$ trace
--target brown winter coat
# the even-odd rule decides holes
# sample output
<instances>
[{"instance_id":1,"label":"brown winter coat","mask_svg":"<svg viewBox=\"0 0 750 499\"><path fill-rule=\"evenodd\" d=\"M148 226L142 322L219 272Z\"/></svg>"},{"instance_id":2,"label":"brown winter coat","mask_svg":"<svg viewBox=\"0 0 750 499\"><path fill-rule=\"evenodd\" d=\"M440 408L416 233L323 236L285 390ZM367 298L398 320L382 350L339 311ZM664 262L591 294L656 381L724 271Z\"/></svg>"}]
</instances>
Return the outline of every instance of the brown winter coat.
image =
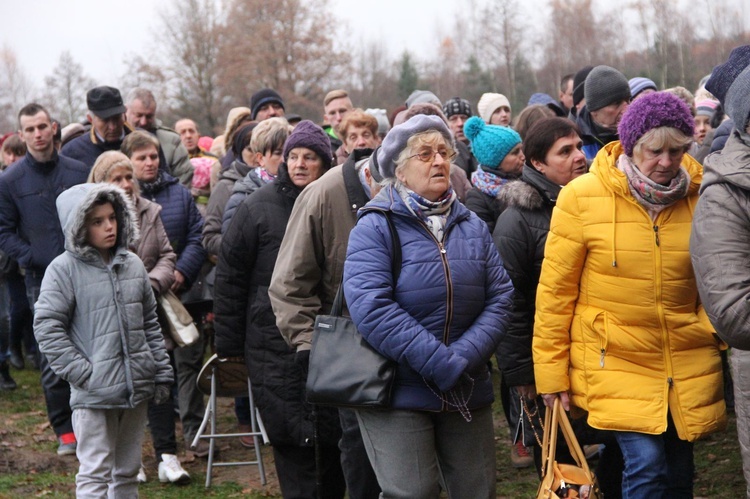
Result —
<instances>
[{"instance_id":1,"label":"brown winter coat","mask_svg":"<svg viewBox=\"0 0 750 499\"><path fill-rule=\"evenodd\" d=\"M171 245L160 217L161 206L139 196L135 204L137 215L137 222L140 229L140 238L135 252L141 259L148 273L152 287L158 295L169 289L173 285L176 256Z\"/></svg>"}]
</instances>

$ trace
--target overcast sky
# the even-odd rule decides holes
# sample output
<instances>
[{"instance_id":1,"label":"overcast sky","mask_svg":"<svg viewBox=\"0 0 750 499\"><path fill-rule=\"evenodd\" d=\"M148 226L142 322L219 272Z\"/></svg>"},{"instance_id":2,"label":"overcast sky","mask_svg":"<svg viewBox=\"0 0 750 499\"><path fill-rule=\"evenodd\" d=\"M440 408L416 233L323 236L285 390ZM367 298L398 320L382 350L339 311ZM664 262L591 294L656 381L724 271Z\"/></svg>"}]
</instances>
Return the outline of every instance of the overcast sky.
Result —
<instances>
[{"instance_id":1,"label":"overcast sky","mask_svg":"<svg viewBox=\"0 0 750 499\"><path fill-rule=\"evenodd\" d=\"M56 64L62 51L69 50L75 60L83 65L85 72L100 84L116 84L124 71L123 61L128 54L148 55L150 44L155 43L153 33L158 27L157 10L167 1L145 0L0 0L0 8L5 12L11 12L0 29L2 44L14 50L23 69L38 88ZM349 28L339 36L348 36L355 44L360 40L385 40L390 57L396 58L405 48L422 59L433 55L441 32L452 28L456 11L469 3L464 0L329 0L332 10ZM534 17L547 15L549 1L545 0L518 0L525 25L533 26ZM726 0L744 8L744 18L750 17L750 0ZM704 18L700 11L706 0L693 0L695 15ZM611 1L594 0L601 5L614 5ZM529 29L529 36L542 36Z\"/></svg>"},{"instance_id":2,"label":"overcast sky","mask_svg":"<svg viewBox=\"0 0 750 499\"><path fill-rule=\"evenodd\" d=\"M130 52L147 56L149 44L154 43L153 33L158 27L157 11L167 2L152 0L67 0L0 0L0 5L12 11L15 22L5 22L0 30L1 42L14 50L24 71L39 85L57 63L61 52L69 49L75 61L82 64L86 73L102 84L114 84L125 69L123 61ZM340 31L338 35L349 37L355 44L361 39L387 40L388 54L395 58L405 49L420 57L433 55L438 39L438 33L453 26L453 18L462 0L379 0L362 2L357 0L329 0L332 11L349 29ZM518 2L525 10L529 3L543 8L548 0L527 0Z\"/></svg>"}]
</instances>

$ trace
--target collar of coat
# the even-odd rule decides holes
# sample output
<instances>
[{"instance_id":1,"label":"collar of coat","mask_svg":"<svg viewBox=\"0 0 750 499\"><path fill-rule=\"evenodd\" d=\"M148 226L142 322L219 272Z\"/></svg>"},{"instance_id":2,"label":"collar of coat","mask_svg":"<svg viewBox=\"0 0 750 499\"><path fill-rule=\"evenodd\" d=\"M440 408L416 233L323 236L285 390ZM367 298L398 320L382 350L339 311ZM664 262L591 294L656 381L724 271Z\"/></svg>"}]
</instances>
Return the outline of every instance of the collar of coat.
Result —
<instances>
[{"instance_id":1,"label":"collar of coat","mask_svg":"<svg viewBox=\"0 0 750 499\"><path fill-rule=\"evenodd\" d=\"M617 195L632 198L628 185L627 179L624 173L617 168L617 160L620 155L624 154L624 150L619 140L608 144L601 149L594 160L591 168L590 173L600 178L606 188L610 190ZM687 171L690 176L690 184L687 195L690 196L698 192L703 178L703 167L687 153L683 155L682 165Z\"/></svg>"}]
</instances>

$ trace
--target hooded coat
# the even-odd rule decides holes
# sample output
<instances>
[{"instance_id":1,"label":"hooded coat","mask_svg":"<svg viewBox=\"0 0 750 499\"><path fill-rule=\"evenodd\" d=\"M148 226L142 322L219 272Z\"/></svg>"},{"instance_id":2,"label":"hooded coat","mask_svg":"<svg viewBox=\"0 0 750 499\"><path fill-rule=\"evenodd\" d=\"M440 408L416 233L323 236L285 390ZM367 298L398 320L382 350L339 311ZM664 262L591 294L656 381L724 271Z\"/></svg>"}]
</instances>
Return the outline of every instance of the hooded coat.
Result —
<instances>
[{"instance_id":1,"label":"hooded coat","mask_svg":"<svg viewBox=\"0 0 750 499\"><path fill-rule=\"evenodd\" d=\"M153 397L155 384L172 384L173 374L157 318L156 302L146 270L138 256L128 250L138 236L133 213L123 191L108 184L84 184L71 188L58 198L57 205L60 221L66 237L65 244L66 250L49 265L42 282L40 296L35 306L34 331L40 350L47 357L51 369L71 385L70 408L109 409L131 408ZM86 242L86 217L98 200L110 202L115 209L117 224L117 238L110 264L105 263L98 251Z\"/></svg>"},{"instance_id":2,"label":"hooded coat","mask_svg":"<svg viewBox=\"0 0 750 499\"><path fill-rule=\"evenodd\" d=\"M570 390L573 404L588 412L588 423L595 428L659 435L665 432L670 412L680 439L691 441L726 427L719 342L700 302L688 250L691 224L702 177L702 167L686 153L682 162L691 179L687 196L661 211L655 221L630 192L626 178L615 162L624 151L619 141L606 145L597 155L590 173L575 179L563 188L553 212L537 294L533 344L533 356L537 393L548 394Z\"/></svg>"},{"instance_id":3,"label":"hooded coat","mask_svg":"<svg viewBox=\"0 0 750 499\"><path fill-rule=\"evenodd\" d=\"M732 347L750 351L750 309L746 304L750 295L750 271L747 263L750 259L750 245L747 240L750 233L750 142L750 137L742 138L739 132L733 131L722 152L708 156L705 161L705 174L701 190L701 197L696 208L690 242L692 259L702 303L718 334Z\"/></svg>"},{"instance_id":4,"label":"hooded coat","mask_svg":"<svg viewBox=\"0 0 750 499\"><path fill-rule=\"evenodd\" d=\"M398 363L392 394L391 407L397 409L436 411L457 410L445 401L465 397L468 409L480 408L491 404L494 399L488 363L499 342L503 339L510 317L513 288L484 222L459 202L454 202L447 217L443 241L439 243L424 223L412 214L393 186L387 186L360 212L358 222L351 232L344 269L344 290L351 317L364 338L382 355ZM402 247L401 271L396 281L392 273L392 241L384 210L389 212Z\"/></svg>"},{"instance_id":5,"label":"hooded coat","mask_svg":"<svg viewBox=\"0 0 750 499\"><path fill-rule=\"evenodd\" d=\"M507 207L498 219L493 235L493 239L514 286L513 312L506 336L497 349L498 365L508 386L534 385L534 373L531 347L534 319L536 294L552 212L561 188L531 166L525 165L520 180L510 182L501 190L499 197Z\"/></svg>"},{"instance_id":6,"label":"hooded coat","mask_svg":"<svg viewBox=\"0 0 750 499\"><path fill-rule=\"evenodd\" d=\"M215 316L215 342L217 355L223 357L243 355L247 364L254 399L273 445L310 446L313 441L313 427L312 407L304 402L306 374L299 363L295 363L295 350L286 344L276 325L276 320L267 294L279 250L293 206L302 189L293 184L288 174L286 164L282 164L276 181L266 185L240 204L222 240L216 271L214 308ZM328 408L318 408L319 438L327 445L336 445L340 436L337 410Z\"/></svg>"}]
</instances>

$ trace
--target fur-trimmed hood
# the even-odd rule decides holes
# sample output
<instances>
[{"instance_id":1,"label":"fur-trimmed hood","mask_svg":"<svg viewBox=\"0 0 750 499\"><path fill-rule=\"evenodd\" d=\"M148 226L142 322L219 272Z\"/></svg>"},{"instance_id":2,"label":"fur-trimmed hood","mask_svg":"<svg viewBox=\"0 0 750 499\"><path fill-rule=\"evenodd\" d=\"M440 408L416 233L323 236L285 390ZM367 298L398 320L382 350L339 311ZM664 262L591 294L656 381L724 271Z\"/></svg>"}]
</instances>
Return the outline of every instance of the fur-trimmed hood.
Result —
<instances>
[{"instance_id":1,"label":"fur-trimmed hood","mask_svg":"<svg viewBox=\"0 0 750 499\"><path fill-rule=\"evenodd\" d=\"M540 210L546 205L554 205L561 189L559 185L555 184L533 167L524 164L521 178L510 182L503 187L498 194L497 198L505 207L514 207L521 210L532 211Z\"/></svg>"},{"instance_id":2,"label":"fur-trimmed hood","mask_svg":"<svg viewBox=\"0 0 750 499\"><path fill-rule=\"evenodd\" d=\"M56 203L58 214L65 238L65 249L80 258L86 260L98 260L98 252L86 242L86 229L85 225L86 217L92 210L96 202L108 200L114 207L118 226L115 254L127 250L135 245L139 237L139 231L137 226L135 212L132 204L123 190L113 185L105 183L97 184L80 184L72 187L58 196Z\"/></svg>"}]
</instances>

